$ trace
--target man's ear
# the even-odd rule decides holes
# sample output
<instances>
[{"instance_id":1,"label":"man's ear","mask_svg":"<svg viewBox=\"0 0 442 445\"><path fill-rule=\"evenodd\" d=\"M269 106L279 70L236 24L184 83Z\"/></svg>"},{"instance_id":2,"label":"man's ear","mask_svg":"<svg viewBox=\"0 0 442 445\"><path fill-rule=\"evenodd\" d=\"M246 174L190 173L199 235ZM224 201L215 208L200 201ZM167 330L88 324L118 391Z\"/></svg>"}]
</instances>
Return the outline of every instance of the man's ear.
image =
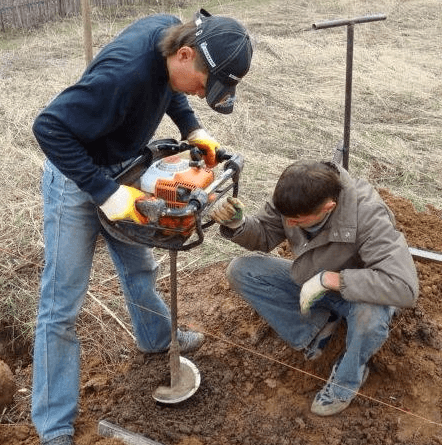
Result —
<instances>
[{"instance_id":1,"label":"man's ear","mask_svg":"<svg viewBox=\"0 0 442 445\"><path fill-rule=\"evenodd\" d=\"M324 204L323 211L330 212L336 207L336 201L332 200L329 200Z\"/></svg>"},{"instance_id":2,"label":"man's ear","mask_svg":"<svg viewBox=\"0 0 442 445\"><path fill-rule=\"evenodd\" d=\"M196 53L195 49L188 46L183 46L178 49L176 54L179 61L182 62L188 61L192 61L196 58Z\"/></svg>"}]
</instances>

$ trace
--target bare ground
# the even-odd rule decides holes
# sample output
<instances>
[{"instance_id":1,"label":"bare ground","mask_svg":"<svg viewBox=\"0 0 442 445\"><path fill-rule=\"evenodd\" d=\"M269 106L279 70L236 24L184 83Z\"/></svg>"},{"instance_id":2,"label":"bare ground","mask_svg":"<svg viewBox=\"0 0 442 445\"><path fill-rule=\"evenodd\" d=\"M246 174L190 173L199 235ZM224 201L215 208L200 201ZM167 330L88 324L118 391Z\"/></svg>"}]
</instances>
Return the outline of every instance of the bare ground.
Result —
<instances>
[{"instance_id":1,"label":"bare ground","mask_svg":"<svg viewBox=\"0 0 442 445\"><path fill-rule=\"evenodd\" d=\"M200 350L187 356L198 368L202 377L201 386L193 397L177 405L160 405L151 396L158 386L169 385L169 364L167 354L147 355L136 352L129 337L121 335L121 361L112 367L97 354L82 358L81 408L76 426L76 445L116 445L121 441L97 435L97 423L103 419L166 445L200 445L267 444L271 445L320 444L432 445L442 443L441 399L442 385L442 298L442 265L435 262L416 261L421 289L417 307L403 311L395 317L389 339L370 364L371 372L361 393L345 412L330 418L315 417L309 410L313 397L327 378L334 360L344 346L345 326L341 326L323 356L315 362L306 362L302 354L291 349L230 289L224 275L226 263L222 262L203 269L179 275L179 321L181 325L205 332L207 340ZM1 412L0 443L12 445L33 445L39 442L30 420L29 411L32 366L29 345L14 345L14 353L5 330L2 340L1 356L13 370L19 391L15 397L15 404ZM382 190L382 194L393 210L410 246L442 251L442 228L441 211L429 206L425 212L417 212L410 202ZM159 283L164 296L168 300L168 280ZM280 255L287 256L282 245L278 251ZM15 422L4 423L7 418Z\"/></svg>"}]
</instances>

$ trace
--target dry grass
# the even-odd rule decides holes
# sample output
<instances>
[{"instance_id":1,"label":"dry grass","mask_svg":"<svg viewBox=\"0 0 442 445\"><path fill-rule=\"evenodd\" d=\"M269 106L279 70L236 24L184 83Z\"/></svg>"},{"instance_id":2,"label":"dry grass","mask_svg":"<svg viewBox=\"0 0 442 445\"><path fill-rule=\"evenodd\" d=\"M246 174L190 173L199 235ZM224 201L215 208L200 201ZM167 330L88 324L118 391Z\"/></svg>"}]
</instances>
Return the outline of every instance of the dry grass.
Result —
<instances>
[{"instance_id":1,"label":"dry grass","mask_svg":"<svg viewBox=\"0 0 442 445\"><path fill-rule=\"evenodd\" d=\"M233 115L222 116L212 112L202 101L192 100L204 124L228 150L243 153L246 161L239 194L252 213L271 191L281 170L296 158L330 158L343 133L344 113L346 28L312 31L311 24L319 21L385 12L387 21L355 26L352 123L350 146L350 171L411 200L421 210L429 203L439 208L442 187L441 98L442 91L440 45L441 37L440 0L392 0L382 1L346 0L305 2L300 0L247 0L203 3L212 12L238 17L248 26L257 43L251 71L239 88L240 100ZM84 68L81 20L71 19L60 23L52 23L33 31L9 35L0 39L0 144L2 148L2 161L0 165L1 218L0 227L0 319L13 330L15 338L31 339L38 296L38 281L43 259L42 221L39 183L43 159L30 130L34 117L52 96L75 81ZM101 305L89 296L82 312L80 330L86 351L102 354L108 362L116 361L128 342L121 340L120 335L130 336ZM130 326L113 267L100 242L91 279L90 291L126 326ZM230 258L241 250L220 239L212 228L203 245L180 256L180 268L191 268ZM120 30L140 14L155 12L131 9L105 12L94 10L93 23L94 51L106 43ZM178 137L177 131L167 118L158 130L158 137ZM189 1L185 10L167 9L187 20L195 9ZM158 257L164 265L162 274L167 275L167 256L158 251Z\"/></svg>"}]
</instances>

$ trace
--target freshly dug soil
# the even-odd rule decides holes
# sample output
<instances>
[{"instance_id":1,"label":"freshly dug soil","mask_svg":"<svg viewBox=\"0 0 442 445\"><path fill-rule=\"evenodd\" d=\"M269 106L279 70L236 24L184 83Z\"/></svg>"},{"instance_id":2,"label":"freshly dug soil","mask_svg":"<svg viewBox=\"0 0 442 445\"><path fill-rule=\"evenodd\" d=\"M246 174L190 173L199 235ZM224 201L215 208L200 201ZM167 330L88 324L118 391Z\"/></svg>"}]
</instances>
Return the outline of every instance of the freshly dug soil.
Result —
<instances>
[{"instance_id":1,"label":"freshly dug soil","mask_svg":"<svg viewBox=\"0 0 442 445\"><path fill-rule=\"evenodd\" d=\"M192 398L177 405L161 405L153 399L152 394L158 386L169 384L169 364L167 354L149 355L133 353L111 370L92 355L85 357L82 366L81 408L76 426L76 445L117 445L119 440L101 437L97 433L97 423L102 419L166 445L304 445L308 444L347 445L371 444L376 445L425 445L442 444L442 334L442 263L416 260L420 283L420 296L416 307L401 311L393 320L390 337L370 363L371 372L364 387L348 409L336 416L321 419L310 412L311 402L328 377L332 366L345 344L345 325L341 325L325 352L317 361L305 361L303 354L288 347L229 286L225 278L226 263L219 263L179 278L178 304L180 325L205 332L207 340L199 351L186 355L197 367L202 377L201 386ZM382 194L396 215L399 226L411 246L442 252L442 211L430 207L424 212L417 212L410 202L383 190ZM38 439L29 417L29 397L21 399L14 412L20 412L21 419L14 423L0 425L0 443L12 445L37 445ZM32 368L30 356L6 356L21 387L30 388ZM168 280L158 284L168 300ZM278 250L279 255L288 256L283 244Z\"/></svg>"},{"instance_id":2,"label":"freshly dug soil","mask_svg":"<svg viewBox=\"0 0 442 445\"><path fill-rule=\"evenodd\" d=\"M2 410L13 402L13 397L16 390L16 386L12 372L10 368L4 361L0 360L0 410Z\"/></svg>"}]
</instances>

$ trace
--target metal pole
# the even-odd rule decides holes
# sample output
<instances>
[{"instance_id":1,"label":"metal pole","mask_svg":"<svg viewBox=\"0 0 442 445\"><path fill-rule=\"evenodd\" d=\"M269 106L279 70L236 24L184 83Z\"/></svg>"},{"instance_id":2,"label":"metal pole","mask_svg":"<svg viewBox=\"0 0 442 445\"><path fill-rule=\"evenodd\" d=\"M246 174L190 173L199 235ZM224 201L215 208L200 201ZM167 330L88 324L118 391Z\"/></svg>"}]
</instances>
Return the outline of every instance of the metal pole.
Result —
<instances>
[{"instance_id":1,"label":"metal pole","mask_svg":"<svg viewBox=\"0 0 442 445\"><path fill-rule=\"evenodd\" d=\"M171 321L171 344L169 350L169 354L171 377L171 387L174 388L178 385L180 378L180 349L177 337L177 311L178 313L177 304L177 250L169 249L170 263L170 277Z\"/></svg>"},{"instance_id":2,"label":"metal pole","mask_svg":"<svg viewBox=\"0 0 442 445\"><path fill-rule=\"evenodd\" d=\"M346 67L345 109L344 122L344 129L343 144L339 144L333 160L340 161L342 156L342 165L348 171L349 163L350 131L351 125L351 109L352 87L353 56L354 38L354 25L356 24L377 21L386 19L385 14L375 14L377 15L361 17L350 19L341 19L316 23L315 22L312 26L315 30L341 26L347 26L347 44Z\"/></svg>"},{"instance_id":3,"label":"metal pole","mask_svg":"<svg viewBox=\"0 0 442 445\"><path fill-rule=\"evenodd\" d=\"M353 48L354 40L354 25L356 24L377 21L386 19L385 14L378 14L376 15L350 19L341 19L316 23L312 25L313 29L323 29L340 26L347 26L347 46L346 69L346 84L345 107L344 132L344 140L338 144L335 150L333 160L338 163L342 163L343 167L348 170L348 162L350 135L351 107L352 83ZM427 260L442 263L442 253L413 247L408 248L414 259Z\"/></svg>"},{"instance_id":4,"label":"metal pole","mask_svg":"<svg viewBox=\"0 0 442 445\"><path fill-rule=\"evenodd\" d=\"M350 137L351 115L352 84L353 56L354 32L354 25L347 25L347 45L346 68L346 80L345 103L344 128L344 140L342 149L343 151L343 167L348 171L349 157Z\"/></svg>"},{"instance_id":5,"label":"metal pole","mask_svg":"<svg viewBox=\"0 0 442 445\"><path fill-rule=\"evenodd\" d=\"M387 15L381 14L376 14L371 16L365 16L356 18L348 19L340 19L315 23L312 25L313 29L324 29L334 27L352 25L361 23L365 23L374 21L385 20Z\"/></svg>"}]
</instances>

